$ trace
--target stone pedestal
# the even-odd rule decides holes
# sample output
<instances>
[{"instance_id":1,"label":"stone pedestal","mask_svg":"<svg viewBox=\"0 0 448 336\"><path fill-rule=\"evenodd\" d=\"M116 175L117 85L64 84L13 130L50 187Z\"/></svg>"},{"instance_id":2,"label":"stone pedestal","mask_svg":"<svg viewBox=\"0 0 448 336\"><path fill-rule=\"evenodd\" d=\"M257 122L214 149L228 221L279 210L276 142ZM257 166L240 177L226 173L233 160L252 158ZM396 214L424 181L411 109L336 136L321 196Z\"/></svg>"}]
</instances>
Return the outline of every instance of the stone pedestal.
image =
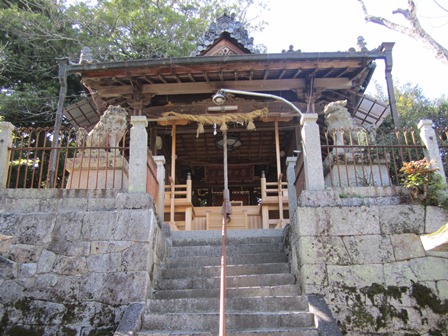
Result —
<instances>
[{"instance_id":1,"label":"stone pedestal","mask_svg":"<svg viewBox=\"0 0 448 336\"><path fill-rule=\"evenodd\" d=\"M76 158L66 159L65 164L65 168L69 174L66 186L66 189L117 189L122 190L128 188L128 177L129 165L126 159L123 158L121 154L106 153L103 149L96 156L95 153L87 154L78 154Z\"/></svg>"},{"instance_id":2,"label":"stone pedestal","mask_svg":"<svg viewBox=\"0 0 448 336\"><path fill-rule=\"evenodd\" d=\"M386 159L379 157L375 154L368 155L359 150L351 153L333 153L324 160L325 187L346 187L379 186L392 186Z\"/></svg>"}]
</instances>

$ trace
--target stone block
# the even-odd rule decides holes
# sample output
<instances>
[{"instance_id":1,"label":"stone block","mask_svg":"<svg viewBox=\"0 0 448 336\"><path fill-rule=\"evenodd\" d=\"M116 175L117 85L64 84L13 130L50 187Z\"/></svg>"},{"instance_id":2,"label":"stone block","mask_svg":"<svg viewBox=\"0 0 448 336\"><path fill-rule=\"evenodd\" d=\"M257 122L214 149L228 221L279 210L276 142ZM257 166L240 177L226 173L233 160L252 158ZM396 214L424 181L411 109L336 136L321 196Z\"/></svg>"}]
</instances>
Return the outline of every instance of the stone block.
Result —
<instances>
[{"instance_id":1,"label":"stone block","mask_svg":"<svg viewBox=\"0 0 448 336\"><path fill-rule=\"evenodd\" d=\"M9 255L9 259L10 259L18 263L20 263L37 262L40 256L42 249L37 246L31 245L20 244L16 244L11 247Z\"/></svg>"},{"instance_id":2,"label":"stone block","mask_svg":"<svg viewBox=\"0 0 448 336\"><path fill-rule=\"evenodd\" d=\"M98 254L111 253L120 252L125 250L133 244L131 242L117 241L92 241L90 245L91 246L90 253L91 254L93 255Z\"/></svg>"},{"instance_id":3,"label":"stone block","mask_svg":"<svg viewBox=\"0 0 448 336\"><path fill-rule=\"evenodd\" d=\"M37 264L37 273L46 273L51 271L53 267L54 263L56 259L56 254L51 251L47 250L44 249L42 252Z\"/></svg>"},{"instance_id":4,"label":"stone block","mask_svg":"<svg viewBox=\"0 0 448 336\"><path fill-rule=\"evenodd\" d=\"M0 287L0 293L1 303L5 305L13 303L20 299L24 294L25 288L17 283L15 280L4 280Z\"/></svg>"},{"instance_id":5,"label":"stone block","mask_svg":"<svg viewBox=\"0 0 448 336\"><path fill-rule=\"evenodd\" d=\"M301 284L301 293L304 294L316 294L321 295L324 291L326 287L327 286L312 284L308 284L304 283L306 284Z\"/></svg>"},{"instance_id":6,"label":"stone block","mask_svg":"<svg viewBox=\"0 0 448 336\"><path fill-rule=\"evenodd\" d=\"M108 240L114 240L113 238L115 231L117 228L117 213L114 211L102 211L100 212L94 212L86 213L83 221L82 232L82 236L83 240L89 241Z\"/></svg>"},{"instance_id":7,"label":"stone block","mask_svg":"<svg viewBox=\"0 0 448 336\"><path fill-rule=\"evenodd\" d=\"M350 257L346 249L341 237L331 236L303 236L299 238L297 246L299 251L300 264L309 264L322 262L328 264L351 264Z\"/></svg>"},{"instance_id":8,"label":"stone block","mask_svg":"<svg viewBox=\"0 0 448 336\"><path fill-rule=\"evenodd\" d=\"M349 235L373 235L380 234L379 219L379 211L377 206L368 207L364 206L359 207L336 207L330 208L329 212L331 220L329 227L329 234L334 235L340 235L344 236Z\"/></svg>"},{"instance_id":9,"label":"stone block","mask_svg":"<svg viewBox=\"0 0 448 336\"><path fill-rule=\"evenodd\" d=\"M38 317L38 323L41 324L57 325L62 322L62 318L64 313L66 309L65 305L59 303L44 301L34 301L33 307L32 312L33 310L33 315Z\"/></svg>"},{"instance_id":10,"label":"stone block","mask_svg":"<svg viewBox=\"0 0 448 336\"><path fill-rule=\"evenodd\" d=\"M0 231L3 235L14 236L19 226L22 219L21 214L13 214L7 213L9 214L0 214Z\"/></svg>"},{"instance_id":11,"label":"stone block","mask_svg":"<svg viewBox=\"0 0 448 336\"><path fill-rule=\"evenodd\" d=\"M117 226L113 236L114 240L132 241L149 242L152 238L150 235L152 225L155 220L154 214L152 210L122 210L118 212L117 219Z\"/></svg>"},{"instance_id":12,"label":"stone block","mask_svg":"<svg viewBox=\"0 0 448 336\"><path fill-rule=\"evenodd\" d=\"M104 285L107 275L103 273L90 272L85 275L80 283L79 292L79 300L94 300L98 301L101 297L101 292Z\"/></svg>"},{"instance_id":13,"label":"stone block","mask_svg":"<svg viewBox=\"0 0 448 336\"><path fill-rule=\"evenodd\" d=\"M409 260L409 265L419 281L433 281L444 280L448 279L448 259L444 259L433 257L428 257L424 258L420 258Z\"/></svg>"},{"instance_id":14,"label":"stone block","mask_svg":"<svg viewBox=\"0 0 448 336\"><path fill-rule=\"evenodd\" d=\"M446 280L441 280L436 283L438 295L439 295L440 300L445 301L443 300L448 300L448 279Z\"/></svg>"},{"instance_id":15,"label":"stone block","mask_svg":"<svg viewBox=\"0 0 448 336\"><path fill-rule=\"evenodd\" d=\"M431 206L427 206L429 207L426 207L426 215L424 233L428 234L436 231L442 226L448 222L448 212L444 209L440 207Z\"/></svg>"},{"instance_id":16,"label":"stone block","mask_svg":"<svg viewBox=\"0 0 448 336\"><path fill-rule=\"evenodd\" d=\"M415 274L412 270L410 266L408 261L400 261L384 265L385 281L385 286L411 286L413 281L414 282L418 281Z\"/></svg>"},{"instance_id":17,"label":"stone block","mask_svg":"<svg viewBox=\"0 0 448 336\"><path fill-rule=\"evenodd\" d=\"M404 286L411 286L413 282L434 281L444 280L448 279L448 260L434 257L428 257L424 258L419 258L406 261L391 263L384 266L385 274L385 285Z\"/></svg>"},{"instance_id":18,"label":"stone block","mask_svg":"<svg viewBox=\"0 0 448 336\"><path fill-rule=\"evenodd\" d=\"M354 265L346 266L332 265L328 265L327 269L329 282L329 285L332 286L336 284L342 284L346 286L360 287L369 286L373 283L384 283L384 270L382 264L371 264L367 265Z\"/></svg>"},{"instance_id":19,"label":"stone block","mask_svg":"<svg viewBox=\"0 0 448 336\"><path fill-rule=\"evenodd\" d=\"M3 257L0 257L0 278L3 279L13 279L17 277L18 267L17 263L13 261Z\"/></svg>"},{"instance_id":20,"label":"stone block","mask_svg":"<svg viewBox=\"0 0 448 336\"><path fill-rule=\"evenodd\" d=\"M57 215L56 220L52 234L52 241L66 241L70 242L79 240L81 237L81 229L83 224L84 212L71 212L69 213L61 213Z\"/></svg>"},{"instance_id":21,"label":"stone block","mask_svg":"<svg viewBox=\"0 0 448 336\"><path fill-rule=\"evenodd\" d=\"M297 236L312 236L327 235L329 230L330 220L330 216L329 214L330 208L322 208L300 207L297 212Z\"/></svg>"},{"instance_id":22,"label":"stone block","mask_svg":"<svg viewBox=\"0 0 448 336\"><path fill-rule=\"evenodd\" d=\"M75 257L57 256L53 268L53 272L63 275L80 275L84 274L88 272L86 258L84 257Z\"/></svg>"},{"instance_id":23,"label":"stone block","mask_svg":"<svg viewBox=\"0 0 448 336\"><path fill-rule=\"evenodd\" d=\"M298 203L300 207L323 207L334 206L338 205L339 201L339 197L335 192L331 190L319 191L307 190L303 190L300 194L298 199Z\"/></svg>"},{"instance_id":24,"label":"stone block","mask_svg":"<svg viewBox=\"0 0 448 336\"><path fill-rule=\"evenodd\" d=\"M423 206L419 205L401 205L397 206L381 206L380 217L381 234L396 234L409 233L422 234L424 231L425 210Z\"/></svg>"},{"instance_id":25,"label":"stone block","mask_svg":"<svg viewBox=\"0 0 448 336\"><path fill-rule=\"evenodd\" d=\"M130 302L139 302L146 297L149 279L147 272L116 272L114 273L108 273L104 285L101 295L101 301L112 305L121 304L127 304Z\"/></svg>"},{"instance_id":26,"label":"stone block","mask_svg":"<svg viewBox=\"0 0 448 336\"><path fill-rule=\"evenodd\" d=\"M31 198L19 198L15 199L7 198L5 201L5 212L18 213L23 213L38 212L40 211L41 199L37 198L29 199Z\"/></svg>"},{"instance_id":27,"label":"stone block","mask_svg":"<svg viewBox=\"0 0 448 336\"><path fill-rule=\"evenodd\" d=\"M299 272L301 280L300 283L303 284L308 284L320 286L324 286L328 285L328 281L327 266L323 263L316 264L310 264L302 265Z\"/></svg>"},{"instance_id":28,"label":"stone block","mask_svg":"<svg viewBox=\"0 0 448 336\"><path fill-rule=\"evenodd\" d=\"M87 258L87 267L89 272L114 272L121 271L126 267L122 263L121 253L108 253L106 254L102 254L92 255Z\"/></svg>"},{"instance_id":29,"label":"stone block","mask_svg":"<svg viewBox=\"0 0 448 336\"><path fill-rule=\"evenodd\" d=\"M322 292L326 300L329 304L341 306L345 305L350 306L361 303L362 305L366 304L367 298L365 295L360 292L359 288L354 287L350 286L327 286Z\"/></svg>"},{"instance_id":30,"label":"stone block","mask_svg":"<svg viewBox=\"0 0 448 336\"><path fill-rule=\"evenodd\" d=\"M69 241L65 240L55 239L48 245L48 249L57 254L69 256L80 256L80 257L89 255L90 251L90 243L81 241Z\"/></svg>"},{"instance_id":31,"label":"stone block","mask_svg":"<svg viewBox=\"0 0 448 336\"><path fill-rule=\"evenodd\" d=\"M59 278L56 274L52 273L47 273L39 275L36 278L35 284L36 288L40 289L44 289L54 287L58 282Z\"/></svg>"},{"instance_id":32,"label":"stone block","mask_svg":"<svg viewBox=\"0 0 448 336\"><path fill-rule=\"evenodd\" d=\"M59 276L56 285L50 288L49 292L49 296L55 299L55 301L62 302L68 302L73 303L71 302L79 303L80 282L82 281L82 277L78 276Z\"/></svg>"},{"instance_id":33,"label":"stone block","mask_svg":"<svg viewBox=\"0 0 448 336\"><path fill-rule=\"evenodd\" d=\"M87 210L88 212L99 211L108 211L115 210L116 206L116 202L115 198L104 198L98 199L94 198L90 198L89 200L88 198Z\"/></svg>"},{"instance_id":34,"label":"stone block","mask_svg":"<svg viewBox=\"0 0 448 336\"><path fill-rule=\"evenodd\" d=\"M31 277L35 275L37 270L37 264L35 263L25 263L19 265L18 273L18 277L21 278L27 278Z\"/></svg>"},{"instance_id":35,"label":"stone block","mask_svg":"<svg viewBox=\"0 0 448 336\"><path fill-rule=\"evenodd\" d=\"M378 264L393 261L393 251L391 242L388 236L384 237L380 235L361 235L357 236L349 236L343 237L343 241L349 253L351 261L355 264Z\"/></svg>"},{"instance_id":36,"label":"stone block","mask_svg":"<svg viewBox=\"0 0 448 336\"><path fill-rule=\"evenodd\" d=\"M424 257L426 254L422 244L419 236L415 234L409 233L404 234L394 235L390 236L393 248L395 259L397 261L406 260L416 258Z\"/></svg>"},{"instance_id":37,"label":"stone block","mask_svg":"<svg viewBox=\"0 0 448 336\"><path fill-rule=\"evenodd\" d=\"M154 209L154 201L150 193L137 193L133 194L129 193L119 193L116 198L116 208L120 210L123 209Z\"/></svg>"},{"instance_id":38,"label":"stone block","mask_svg":"<svg viewBox=\"0 0 448 336\"><path fill-rule=\"evenodd\" d=\"M131 303L127 308L119 324L114 336L127 335L132 335L135 330L140 330L141 326L141 317L145 309L145 303Z\"/></svg>"},{"instance_id":39,"label":"stone block","mask_svg":"<svg viewBox=\"0 0 448 336\"><path fill-rule=\"evenodd\" d=\"M40 214L34 213L36 214L26 214L22 215L22 219L17 229L14 240L15 242L23 244L40 245L44 245L51 240L51 235L56 219L55 215L52 213L48 214L38 213Z\"/></svg>"},{"instance_id":40,"label":"stone block","mask_svg":"<svg viewBox=\"0 0 448 336\"><path fill-rule=\"evenodd\" d=\"M148 265L149 265L148 261L150 252L149 247L147 243L136 243L131 246L122 252L122 265L125 271L148 271Z\"/></svg>"},{"instance_id":41,"label":"stone block","mask_svg":"<svg viewBox=\"0 0 448 336\"><path fill-rule=\"evenodd\" d=\"M9 236L1 234L0 235L0 254L3 254L8 252L12 242L13 236Z\"/></svg>"},{"instance_id":42,"label":"stone block","mask_svg":"<svg viewBox=\"0 0 448 336\"><path fill-rule=\"evenodd\" d=\"M56 201L57 207L57 211L60 212L67 212L80 211L84 212L87 211L88 198L61 198Z\"/></svg>"}]
</instances>

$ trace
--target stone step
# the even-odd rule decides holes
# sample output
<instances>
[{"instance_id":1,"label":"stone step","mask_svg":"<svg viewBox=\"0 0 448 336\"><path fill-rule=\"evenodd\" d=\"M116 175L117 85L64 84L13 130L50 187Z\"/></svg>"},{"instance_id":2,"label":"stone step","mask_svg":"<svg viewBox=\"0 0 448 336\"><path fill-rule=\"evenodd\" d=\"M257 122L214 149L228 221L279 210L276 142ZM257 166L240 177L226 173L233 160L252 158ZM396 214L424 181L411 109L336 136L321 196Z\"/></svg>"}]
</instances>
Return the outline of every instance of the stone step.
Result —
<instances>
[{"instance_id":1,"label":"stone step","mask_svg":"<svg viewBox=\"0 0 448 336\"><path fill-rule=\"evenodd\" d=\"M319 331L315 328L296 328L292 329L284 328L280 329L280 328L273 329L273 328L262 330L250 330L238 331L226 330L226 335L231 336L249 336L253 335L268 336L319 336ZM219 336L219 332L203 332L195 331L197 332L187 331L140 331L136 333L136 336L143 336L147 335L158 336L176 335L183 336Z\"/></svg>"},{"instance_id":2,"label":"stone step","mask_svg":"<svg viewBox=\"0 0 448 336\"><path fill-rule=\"evenodd\" d=\"M281 244L283 241L283 231L272 229L270 230L229 230L227 234L227 245L230 246L236 244L248 244L271 243L276 243ZM211 246L221 245L221 230L202 231L198 230L199 231L176 231L172 232L172 242L174 247L179 246L188 246L213 245Z\"/></svg>"},{"instance_id":3,"label":"stone step","mask_svg":"<svg viewBox=\"0 0 448 336\"><path fill-rule=\"evenodd\" d=\"M286 273L290 272L289 265L286 261L279 263L267 263L252 265L227 265L226 272L228 276L248 275L255 274L265 274ZM220 276L220 266L208 266L206 267L195 268L189 267L184 267L164 269L162 272L162 278L165 279L190 278L194 278L215 277Z\"/></svg>"},{"instance_id":4,"label":"stone step","mask_svg":"<svg viewBox=\"0 0 448 336\"><path fill-rule=\"evenodd\" d=\"M262 254L279 253L283 252L283 244L278 242L274 243L245 244L232 245L227 246L226 252L228 256L238 255L245 254L253 254L257 253ZM171 257L174 258L179 257L202 256L216 256L221 257L221 245L200 245L198 246L180 246L171 248Z\"/></svg>"},{"instance_id":5,"label":"stone step","mask_svg":"<svg viewBox=\"0 0 448 336\"><path fill-rule=\"evenodd\" d=\"M295 284L295 276L290 273L279 273L275 274L250 275L234 276L227 276L227 287L268 286ZM191 289L198 289L219 288L220 284L220 277L205 278L192 278L170 279L165 279L157 283L156 288L158 290Z\"/></svg>"},{"instance_id":6,"label":"stone step","mask_svg":"<svg viewBox=\"0 0 448 336\"><path fill-rule=\"evenodd\" d=\"M261 330L275 326L275 328L293 328L314 327L314 314L306 312L278 312L270 313L265 312L261 313L226 313L226 330ZM156 314L145 314L142 319L142 329L157 330L170 330L177 331L181 330L196 331L217 331L219 326L219 313L176 313Z\"/></svg>"},{"instance_id":7,"label":"stone step","mask_svg":"<svg viewBox=\"0 0 448 336\"><path fill-rule=\"evenodd\" d=\"M291 285L244 287L237 288L233 287L227 287L227 298L240 297L276 296L290 296L299 295L299 288L295 285L289 284ZM219 297L219 288L214 289L194 289L172 290L162 290L154 292L154 299L167 299L190 298L215 298Z\"/></svg>"},{"instance_id":8,"label":"stone step","mask_svg":"<svg viewBox=\"0 0 448 336\"><path fill-rule=\"evenodd\" d=\"M262 297L235 297L226 299L226 312L243 312L258 311L283 312L292 309L296 311L306 311L308 308L308 300L303 296L266 296ZM147 311L151 313L181 313L188 312L192 313L219 312L219 297L213 298L199 298L193 299L189 298L185 298L166 300L149 300Z\"/></svg>"},{"instance_id":9,"label":"stone step","mask_svg":"<svg viewBox=\"0 0 448 336\"><path fill-rule=\"evenodd\" d=\"M230 256L226 257L227 265L243 265L252 264L269 263L288 262L287 256L283 253L273 253L269 254L249 254ZM182 267L189 267L212 266L220 265L221 257L197 256L191 256L189 257L181 257L170 259L167 263L166 268L170 268L170 269Z\"/></svg>"}]
</instances>

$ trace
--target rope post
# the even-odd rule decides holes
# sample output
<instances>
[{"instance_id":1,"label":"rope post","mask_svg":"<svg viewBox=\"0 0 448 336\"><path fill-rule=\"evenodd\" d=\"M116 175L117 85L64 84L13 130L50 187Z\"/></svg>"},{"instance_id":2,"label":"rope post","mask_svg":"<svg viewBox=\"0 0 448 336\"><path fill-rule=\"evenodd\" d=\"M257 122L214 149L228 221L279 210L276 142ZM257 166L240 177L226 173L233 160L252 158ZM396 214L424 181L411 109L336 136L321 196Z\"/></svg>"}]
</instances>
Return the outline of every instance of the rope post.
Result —
<instances>
[{"instance_id":1,"label":"rope post","mask_svg":"<svg viewBox=\"0 0 448 336\"><path fill-rule=\"evenodd\" d=\"M223 198L222 215L222 240L221 268L220 291L220 307L219 336L226 336L225 315L226 284L226 254L227 232L226 222L228 217L232 212L228 187L228 175L227 152L227 132L223 130L223 140L224 182Z\"/></svg>"}]
</instances>

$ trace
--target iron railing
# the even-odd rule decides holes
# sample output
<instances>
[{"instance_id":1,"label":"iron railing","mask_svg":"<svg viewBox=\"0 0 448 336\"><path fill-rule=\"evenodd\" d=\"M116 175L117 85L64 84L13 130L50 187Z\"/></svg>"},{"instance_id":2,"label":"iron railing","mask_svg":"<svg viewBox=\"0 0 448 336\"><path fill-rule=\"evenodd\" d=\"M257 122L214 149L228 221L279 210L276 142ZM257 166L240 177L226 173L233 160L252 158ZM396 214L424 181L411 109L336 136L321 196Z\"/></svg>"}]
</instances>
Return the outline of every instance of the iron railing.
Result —
<instances>
[{"instance_id":1,"label":"iron railing","mask_svg":"<svg viewBox=\"0 0 448 336\"><path fill-rule=\"evenodd\" d=\"M336 131L325 131L322 146L325 182L328 187L354 187L375 186L380 187L396 185L400 184L401 175L400 170L404 162L423 159L425 147L415 129L407 129L384 131L378 131L370 133L363 129L349 131L341 129Z\"/></svg>"},{"instance_id":2,"label":"iron railing","mask_svg":"<svg viewBox=\"0 0 448 336\"><path fill-rule=\"evenodd\" d=\"M8 188L30 188L39 189L43 188L100 189L108 188L117 189L124 189L127 184L127 166L129 151L127 139L128 131L126 131L121 141L114 146L110 146L110 139L114 137L110 134L101 135L102 140L92 137L87 142L86 131L69 128L61 129L57 137L54 133L54 128L17 128L13 133L13 141L10 150L10 158L7 185ZM51 162L51 151L56 151L55 163ZM53 172L54 178L50 178Z\"/></svg>"}]
</instances>

